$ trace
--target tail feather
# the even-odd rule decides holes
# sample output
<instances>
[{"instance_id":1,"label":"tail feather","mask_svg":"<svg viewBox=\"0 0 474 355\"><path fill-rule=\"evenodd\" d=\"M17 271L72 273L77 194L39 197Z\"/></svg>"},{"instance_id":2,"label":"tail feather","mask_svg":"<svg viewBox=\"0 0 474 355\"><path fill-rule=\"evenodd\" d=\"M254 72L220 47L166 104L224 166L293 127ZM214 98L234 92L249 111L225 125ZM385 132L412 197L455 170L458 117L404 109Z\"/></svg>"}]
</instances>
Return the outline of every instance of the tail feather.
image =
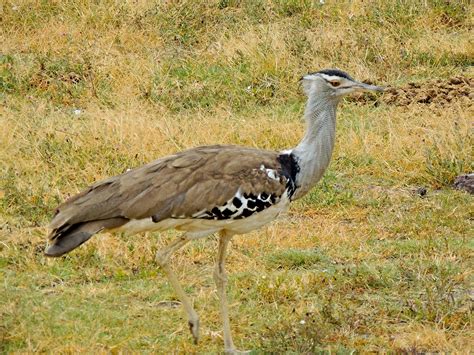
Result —
<instances>
[{"instance_id":1,"label":"tail feather","mask_svg":"<svg viewBox=\"0 0 474 355\"><path fill-rule=\"evenodd\" d=\"M70 251L74 249L85 242L92 237L94 233L87 232L83 231L76 231L78 232L69 233L59 238L51 245L45 250L45 255L51 257L59 257Z\"/></svg>"},{"instance_id":2,"label":"tail feather","mask_svg":"<svg viewBox=\"0 0 474 355\"><path fill-rule=\"evenodd\" d=\"M45 251L45 255L51 257L59 257L76 248L91 238L95 234L105 229L111 229L116 228L124 224L128 221L126 218L119 217L110 219L87 222L71 226L66 226L63 228L53 231L50 236L50 240L52 240L52 244L48 246Z\"/></svg>"}]
</instances>

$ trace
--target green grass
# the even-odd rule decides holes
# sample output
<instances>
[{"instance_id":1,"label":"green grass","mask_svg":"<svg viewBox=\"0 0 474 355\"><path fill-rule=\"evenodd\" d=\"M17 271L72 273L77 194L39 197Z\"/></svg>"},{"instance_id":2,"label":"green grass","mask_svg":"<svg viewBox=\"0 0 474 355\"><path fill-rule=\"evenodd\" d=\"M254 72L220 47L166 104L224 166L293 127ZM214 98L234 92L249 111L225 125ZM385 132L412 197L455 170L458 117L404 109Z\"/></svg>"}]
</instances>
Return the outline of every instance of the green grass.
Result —
<instances>
[{"instance_id":1,"label":"green grass","mask_svg":"<svg viewBox=\"0 0 474 355\"><path fill-rule=\"evenodd\" d=\"M185 318L172 289L154 260L154 254L176 236L176 232L132 236L100 234L64 258L52 260L43 257L48 223L56 205L93 182L182 149L203 144L229 143L281 150L295 145L303 134L304 100L297 81L305 73L327 67L339 67L358 79L395 87L415 82L428 91L440 89L429 85L455 77L472 78L472 5L466 1L380 1L351 2L218 0L209 2L96 2L76 1L6 2L2 7L0 70L0 251L0 352L147 352L222 353L222 331L212 273L217 246L216 237L196 241L174 256L174 266L201 317L201 342L193 345ZM230 312L236 346L259 353L472 352L472 195L451 189L456 175L473 171L472 97L458 95L447 105L412 102L404 106L390 105L373 95L363 103L355 98L344 101L339 109L336 147L331 166L316 188L292 206L288 214L266 228L234 239L228 259Z\"/></svg>"}]
</instances>

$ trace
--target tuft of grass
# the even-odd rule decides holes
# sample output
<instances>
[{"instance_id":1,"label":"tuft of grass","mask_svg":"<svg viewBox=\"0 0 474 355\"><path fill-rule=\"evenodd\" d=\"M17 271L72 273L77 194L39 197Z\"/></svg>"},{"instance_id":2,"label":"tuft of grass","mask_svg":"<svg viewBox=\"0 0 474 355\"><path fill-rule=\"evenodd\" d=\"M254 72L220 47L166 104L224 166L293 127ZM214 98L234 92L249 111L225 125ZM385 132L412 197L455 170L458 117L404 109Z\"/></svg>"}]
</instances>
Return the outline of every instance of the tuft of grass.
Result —
<instances>
[{"instance_id":1,"label":"tuft of grass","mask_svg":"<svg viewBox=\"0 0 474 355\"><path fill-rule=\"evenodd\" d=\"M269 266L272 269L297 269L301 268L306 269L310 269L317 266L319 264L323 264L327 263L327 257L323 254L316 250L297 250L290 249L281 251L271 254L267 257Z\"/></svg>"},{"instance_id":2,"label":"tuft of grass","mask_svg":"<svg viewBox=\"0 0 474 355\"><path fill-rule=\"evenodd\" d=\"M426 172L434 182L435 186L439 187L442 186L450 186L453 184L456 177L466 172L474 171L474 162L467 157L469 156L460 156L453 151L447 151L440 146L440 144L435 143L432 148L428 148L426 151ZM457 136L453 144L461 146L465 144L473 146L474 141L471 136ZM474 149L470 151L474 154Z\"/></svg>"},{"instance_id":3,"label":"tuft of grass","mask_svg":"<svg viewBox=\"0 0 474 355\"><path fill-rule=\"evenodd\" d=\"M300 204L304 206L311 206L316 209L331 206L336 207L336 206L340 207L344 205L350 205L353 201L353 196L354 192L351 188L351 180L343 176L337 176L331 169L323 178L319 183L318 187L309 192L308 195L303 198ZM358 164L364 164L363 162Z\"/></svg>"}]
</instances>

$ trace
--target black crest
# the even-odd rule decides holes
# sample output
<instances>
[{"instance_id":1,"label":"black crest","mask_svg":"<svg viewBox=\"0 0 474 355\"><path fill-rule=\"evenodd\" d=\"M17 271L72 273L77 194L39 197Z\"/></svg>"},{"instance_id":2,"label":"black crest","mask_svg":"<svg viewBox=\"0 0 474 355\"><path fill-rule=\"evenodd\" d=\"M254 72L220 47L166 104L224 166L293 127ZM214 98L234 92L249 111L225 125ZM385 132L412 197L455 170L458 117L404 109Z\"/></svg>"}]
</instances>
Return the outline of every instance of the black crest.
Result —
<instances>
[{"instance_id":1,"label":"black crest","mask_svg":"<svg viewBox=\"0 0 474 355\"><path fill-rule=\"evenodd\" d=\"M351 80L353 80L353 78L351 77L346 73L338 69L324 69L316 72L310 73L310 75L319 74L324 74L330 76L337 76Z\"/></svg>"}]
</instances>

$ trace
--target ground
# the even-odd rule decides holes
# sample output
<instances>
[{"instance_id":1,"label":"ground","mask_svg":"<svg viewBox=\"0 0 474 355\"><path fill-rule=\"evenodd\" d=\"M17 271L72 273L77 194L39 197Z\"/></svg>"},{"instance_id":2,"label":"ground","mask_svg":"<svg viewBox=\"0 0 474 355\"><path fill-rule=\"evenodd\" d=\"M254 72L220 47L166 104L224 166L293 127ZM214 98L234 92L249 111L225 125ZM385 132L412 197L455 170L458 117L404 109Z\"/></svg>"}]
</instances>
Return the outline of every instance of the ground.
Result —
<instances>
[{"instance_id":1,"label":"ground","mask_svg":"<svg viewBox=\"0 0 474 355\"><path fill-rule=\"evenodd\" d=\"M101 352L130 351L215 353L223 349L217 297L212 277L217 242L215 237L194 242L173 257L175 268L201 317L201 342L194 346L176 296L154 260L155 253L177 235L173 232L132 236L100 234L64 258L51 260L43 257L48 223L57 204L91 183L179 150L203 144L230 143L277 150L295 146L303 133L304 98L297 80L305 73L333 66L344 70L357 79L389 87L384 95L365 94L346 99L339 108L336 147L330 168L318 186L273 225L234 239L228 260L230 312L236 346L260 353L289 353L394 351L413 352L472 352L472 245L473 196L452 187L457 175L473 172L473 83L472 6L468 1L257 1L164 2L140 1L116 2L58 1L6 1L1 5L0 158L0 352Z\"/></svg>"}]
</instances>

